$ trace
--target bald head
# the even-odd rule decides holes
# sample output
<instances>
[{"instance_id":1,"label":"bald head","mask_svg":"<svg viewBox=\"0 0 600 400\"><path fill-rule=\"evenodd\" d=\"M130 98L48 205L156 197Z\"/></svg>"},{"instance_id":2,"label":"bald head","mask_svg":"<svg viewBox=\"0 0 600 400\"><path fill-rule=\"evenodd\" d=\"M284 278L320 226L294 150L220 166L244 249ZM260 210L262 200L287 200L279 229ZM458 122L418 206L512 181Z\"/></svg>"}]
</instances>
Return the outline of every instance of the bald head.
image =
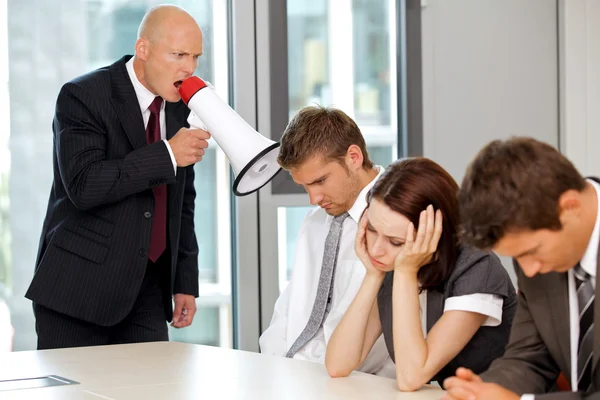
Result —
<instances>
[{"instance_id":1,"label":"bald head","mask_svg":"<svg viewBox=\"0 0 600 400\"><path fill-rule=\"evenodd\" d=\"M190 33L201 35L200 29L194 18L186 10L174 5L158 5L150 9L145 15L142 20L138 30L138 39L145 38L152 42L160 41L166 37L172 29L179 28L183 28Z\"/></svg>"},{"instance_id":2,"label":"bald head","mask_svg":"<svg viewBox=\"0 0 600 400\"><path fill-rule=\"evenodd\" d=\"M134 70L140 83L152 93L170 102L176 102L181 99L179 89L182 82L193 74L198 64L198 59L202 54L202 33L199 26L191 15L181 8L173 5L160 5L150 9L143 18L138 31L138 38L135 45L135 52L133 63Z\"/></svg>"}]
</instances>

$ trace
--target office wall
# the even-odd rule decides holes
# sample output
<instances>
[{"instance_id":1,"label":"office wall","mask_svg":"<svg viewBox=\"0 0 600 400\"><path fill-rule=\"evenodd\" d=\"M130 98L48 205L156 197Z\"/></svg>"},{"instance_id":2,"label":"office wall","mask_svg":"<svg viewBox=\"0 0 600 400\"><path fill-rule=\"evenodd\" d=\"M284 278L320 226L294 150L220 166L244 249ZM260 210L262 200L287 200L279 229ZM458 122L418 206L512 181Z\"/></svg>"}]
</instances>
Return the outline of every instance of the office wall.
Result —
<instances>
[{"instance_id":1,"label":"office wall","mask_svg":"<svg viewBox=\"0 0 600 400\"><path fill-rule=\"evenodd\" d=\"M422 2L423 131L424 155L440 162L460 183L469 162L480 148L493 139L521 135L531 136L557 146L559 145L558 9L556 0L428 0ZM515 277L510 259L502 258L503 263L514 281Z\"/></svg>"},{"instance_id":2,"label":"office wall","mask_svg":"<svg viewBox=\"0 0 600 400\"><path fill-rule=\"evenodd\" d=\"M426 0L422 9L423 102L424 155L441 163L459 182L468 163L479 149L492 139L520 135L532 136L556 146L559 142L557 1L544 0Z\"/></svg>"}]
</instances>

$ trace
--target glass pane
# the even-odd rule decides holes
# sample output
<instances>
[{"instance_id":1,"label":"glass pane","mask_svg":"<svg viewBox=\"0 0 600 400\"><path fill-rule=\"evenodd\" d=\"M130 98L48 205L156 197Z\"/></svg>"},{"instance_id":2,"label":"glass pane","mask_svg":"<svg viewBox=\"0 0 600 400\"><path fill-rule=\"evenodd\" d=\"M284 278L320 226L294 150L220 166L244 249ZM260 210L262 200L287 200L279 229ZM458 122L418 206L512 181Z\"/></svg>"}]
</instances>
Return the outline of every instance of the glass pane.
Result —
<instances>
[{"instance_id":1,"label":"glass pane","mask_svg":"<svg viewBox=\"0 0 600 400\"><path fill-rule=\"evenodd\" d=\"M45 214L52 177L52 147L53 137L51 127L56 98L61 86L70 79L99 67L109 65L126 54L133 54L139 22L148 8L164 2L157 0L136 1L90 0L67 0L59 2L43 1L24 2L18 1L0 2L0 80L0 158L0 351L11 346L15 350L34 349L36 342L31 302L23 297L32 278L40 233ZM200 249L199 261L201 296L197 301L199 309L192 327L181 330L171 330L172 339L231 347L231 261L230 186L228 165L221 151L212 144L202 162L196 165L196 232ZM204 54L200 59L196 74L213 83L217 92L227 103L229 62L227 35L228 29L227 0L181 0L172 2L183 7L196 18L204 33ZM3 307L4 302L8 305L9 313ZM13 341L11 324L15 331Z\"/></svg>"},{"instance_id":2,"label":"glass pane","mask_svg":"<svg viewBox=\"0 0 600 400\"><path fill-rule=\"evenodd\" d=\"M393 160L396 158L397 148L392 146L378 145L380 146L371 145L370 147L368 144L367 149L370 159L376 164L385 167Z\"/></svg>"},{"instance_id":3,"label":"glass pane","mask_svg":"<svg viewBox=\"0 0 600 400\"><path fill-rule=\"evenodd\" d=\"M389 24L390 16L388 0L352 0L354 82L354 90L355 102L354 106L355 118L360 126L392 126L391 118L390 85L390 28Z\"/></svg>"},{"instance_id":4,"label":"glass pane","mask_svg":"<svg viewBox=\"0 0 600 400\"><path fill-rule=\"evenodd\" d=\"M191 327L183 329L177 329L169 326L169 334L170 340L174 341L207 345L216 346L230 347L229 340L223 341L221 335L223 330L228 337L228 331L231 329L229 323L230 318L228 311L230 306L224 305L225 313L223 319L221 315L221 307L211 306L207 306L199 307L195 316L195 321L199 321L202 323L194 323ZM201 325L206 325L200 330ZM210 326L210 330L205 328Z\"/></svg>"},{"instance_id":5,"label":"glass pane","mask_svg":"<svg viewBox=\"0 0 600 400\"><path fill-rule=\"evenodd\" d=\"M397 157L397 127L395 81L396 77L395 54L395 0L287 0L288 25L289 113L290 118L303 106L318 104L339 108L355 119L364 135L372 157L376 163L386 166Z\"/></svg>"},{"instance_id":6,"label":"glass pane","mask_svg":"<svg viewBox=\"0 0 600 400\"><path fill-rule=\"evenodd\" d=\"M296 241L304 217L313 207L308 206L304 207L278 207L277 221L279 268L279 286L280 292L284 290L291 276L295 254Z\"/></svg>"},{"instance_id":7,"label":"glass pane","mask_svg":"<svg viewBox=\"0 0 600 400\"><path fill-rule=\"evenodd\" d=\"M355 119L365 138L370 158L378 165L386 166L397 158L398 137L396 103L396 51L395 0L287 0L288 34L288 58L289 114L290 118L302 107L317 104L339 108ZM310 207L279 207L278 212L279 275L280 291L287 285L293 263L295 243L302 219Z\"/></svg>"},{"instance_id":8,"label":"glass pane","mask_svg":"<svg viewBox=\"0 0 600 400\"><path fill-rule=\"evenodd\" d=\"M287 6L288 22L288 36L289 94L290 116L302 107L316 103L321 104L327 104L331 101L328 95L329 81L328 47L329 43L327 26L328 12L326 0L288 0Z\"/></svg>"},{"instance_id":9,"label":"glass pane","mask_svg":"<svg viewBox=\"0 0 600 400\"><path fill-rule=\"evenodd\" d=\"M216 214L214 211L216 208L216 153L215 148L209 148L203 158L202 162L195 165L195 179L196 199L194 221L196 229L199 251L198 263L199 271L199 281L205 283L217 283L217 255L215 249L217 248L216 225Z\"/></svg>"}]
</instances>

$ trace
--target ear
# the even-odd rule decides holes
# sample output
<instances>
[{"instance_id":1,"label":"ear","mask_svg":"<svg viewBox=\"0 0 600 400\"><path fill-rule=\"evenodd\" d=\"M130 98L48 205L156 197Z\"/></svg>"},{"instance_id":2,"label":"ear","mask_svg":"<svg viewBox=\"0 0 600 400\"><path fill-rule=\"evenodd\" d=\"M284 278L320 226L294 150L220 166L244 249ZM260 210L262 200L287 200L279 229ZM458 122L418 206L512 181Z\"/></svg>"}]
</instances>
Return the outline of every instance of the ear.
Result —
<instances>
[{"instance_id":1,"label":"ear","mask_svg":"<svg viewBox=\"0 0 600 400\"><path fill-rule=\"evenodd\" d=\"M575 190L568 190L560 195L558 202L559 214L559 218L562 224L574 218L579 218L581 214L581 206L582 204L581 193Z\"/></svg>"},{"instance_id":2,"label":"ear","mask_svg":"<svg viewBox=\"0 0 600 400\"><path fill-rule=\"evenodd\" d=\"M144 61L147 61L149 52L149 41L145 38L139 38L136 42L135 47L136 57Z\"/></svg>"},{"instance_id":3,"label":"ear","mask_svg":"<svg viewBox=\"0 0 600 400\"><path fill-rule=\"evenodd\" d=\"M357 170L362 168L364 160L364 157L360 148L356 145L352 144L348 148L346 156L346 162L349 168L353 170Z\"/></svg>"}]
</instances>

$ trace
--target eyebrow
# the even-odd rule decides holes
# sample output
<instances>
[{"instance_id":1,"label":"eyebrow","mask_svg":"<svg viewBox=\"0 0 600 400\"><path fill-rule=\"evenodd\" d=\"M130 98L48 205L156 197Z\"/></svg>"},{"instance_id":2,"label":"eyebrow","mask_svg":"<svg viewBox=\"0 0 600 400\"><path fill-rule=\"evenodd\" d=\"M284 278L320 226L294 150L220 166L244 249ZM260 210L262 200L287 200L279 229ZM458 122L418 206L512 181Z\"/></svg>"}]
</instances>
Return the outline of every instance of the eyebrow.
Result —
<instances>
[{"instance_id":1,"label":"eyebrow","mask_svg":"<svg viewBox=\"0 0 600 400\"><path fill-rule=\"evenodd\" d=\"M536 252L540 246L541 245L538 245L533 248L523 252L513 257L515 258L519 258L532 254Z\"/></svg>"},{"instance_id":2,"label":"eyebrow","mask_svg":"<svg viewBox=\"0 0 600 400\"><path fill-rule=\"evenodd\" d=\"M314 185L316 183L327 178L330 174L328 173L318 178L311 182L306 184L308 186Z\"/></svg>"},{"instance_id":3,"label":"eyebrow","mask_svg":"<svg viewBox=\"0 0 600 400\"><path fill-rule=\"evenodd\" d=\"M186 51L181 50L177 49L174 49L173 52L174 53L182 54L187 55L192 55L198 57L202 56L203 53L202 52L200 53L192 54Z\"/></svg>"},{"instance_id":4,"label":"eyebrow","mask_svg":"<svg viewBox=\"0 0 600 400\"><path fill-rule=\"evenodd\" d=\"M397 237L395 237L384 235L387 239L395 241L403 242L404 244L405 240L405 239Z\"/></svg>"},{"instance_id":5,"label":"eyebrow","mask_svg":"<svg viewBox=\"0 0 600 400\"><path fill-rule=\"evenodd\" d=\"M391 240L395 240L405 242L405 239L403 238L391 236L386 235L382 235L384 236L388 239ZM368 226L369 228L376 230L369 221Z\"/></svg>"}]
</instances>

